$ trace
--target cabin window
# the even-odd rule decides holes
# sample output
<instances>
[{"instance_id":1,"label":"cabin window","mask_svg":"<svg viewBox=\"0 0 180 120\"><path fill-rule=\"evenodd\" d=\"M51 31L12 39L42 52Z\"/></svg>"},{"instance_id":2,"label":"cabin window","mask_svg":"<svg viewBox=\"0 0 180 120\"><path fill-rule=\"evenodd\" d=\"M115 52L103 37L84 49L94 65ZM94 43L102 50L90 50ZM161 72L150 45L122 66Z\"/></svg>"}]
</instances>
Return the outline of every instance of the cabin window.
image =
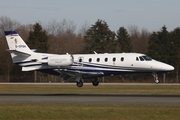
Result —
<instances>
[{"instance_id":1,"label":"cabin window","mask_svg":"<svg viewBox=\"0 0 180 120\"><path fill-rule=\"evenodd\" d=\"M105 62L109 61L108 60L108 58L105 58Z\"/></svg>"},{"instance_id":2,"label":"cabin window","mask_svg":"<svg viewBox=\"0 0 180 120\"><path fill-rule=\"evenodd\" d=\"M113 62L117 61L116 60L115 56L113 59Z\"/></svg>"},{"instance_id":3,"label":"cabin window","mask_svg":"<svg viewBox=\"0 0 180 120\"><path fill-rule=\"evenodd\" d=\"M97 62L101 61L100 60L100 58L97 58Z\"/></svg>"},{"instance_id":4,"label":"cabin window","mask_svg":"<svg viewBox=\"0 0 180 120\"><path fill-rule=\"evenodd\" d=\"M139 61L139 59L140 58L136 57L136 61Z\"/></svg>"},{"instance_id":5,"label":"cabin window","mask_svg":"<svg viewBox=\"0 0 180 120\"><path fill-rule=\"evenodd\" d=\"M124 57L121 57L121 61L124 61Z\"/></svg>"},{"instance_id":6,"label":"cabin window","mask_svg":"<svg viewBox=\"0 0 180 120\"><path fill-rule=\"evenodd\" d=\"M89 62L92 62L92 58L89 58Z\"/></svg>"},{"instance_id":7,"label":"cabin window","mask_svg":"<svg viewBox=\"0 0 180 120\"><path fill-rule=\"evenodd\" d=\"M82 59L80 57L79 62L82 62Z\"/></svg>"}]
</instances>

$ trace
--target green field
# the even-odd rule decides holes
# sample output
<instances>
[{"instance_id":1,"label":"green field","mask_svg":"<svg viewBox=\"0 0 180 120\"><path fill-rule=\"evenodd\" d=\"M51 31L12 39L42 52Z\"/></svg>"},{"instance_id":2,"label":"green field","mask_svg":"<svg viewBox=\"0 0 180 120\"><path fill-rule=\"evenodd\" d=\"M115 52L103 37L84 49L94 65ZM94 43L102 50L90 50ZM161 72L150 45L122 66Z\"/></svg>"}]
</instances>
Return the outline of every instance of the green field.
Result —
<instances>
[{"instance_id":1,"label":"green field","mask_svg":"<svg viewBox=\"0 0 180 120\"><path fill-rule=\"evenodd\" d=\"M91 85L85 85L81 88L78 88L74 83L74 85L62 84L64 85L58 84L16 84L0 84L0 94L12 94L17 93L22 94L164 94L162 95L167 94L180 95L180 85L155 85L157 84L151 85L100 85L96 87L95 87Z\"/></svg>"},{"instance_id":2,"label":"green field","mask_svg":"<svg viewBox=\"0 0 180 120\"><path fill-rule=\"evenodd\" d=\"M107 105L93 105L71 104L14 104L0 103L0 120L65 120L80 120L78 119L85 120L83 119L90 120L112 120L110 119L119 120L155 120L153 119L162 120L180 120L180 106L155 105L123 105L119 104ZM96 87L89 85L85 85L81 88L79 88L75 85L62 85L56 84L39 85L33 84L29 85L15 84L16 85L10 84L0 84L0 94L41 94L163 94L180 95L180 85L101 85Z\"/></svg>"},{"instance_id":3,"label":"green field","mask_svg":"<svg viewBox=\"0 0 180 120\"><path fill-rule=\"evenodd\" d=\"M171 106L141 105L87 105L55 104L0 104L0 119L3 120L64 120L62 119L71 120L113 120L164 120L179 120L180 116L180 106Z\"/></svg>"}]
</instances>

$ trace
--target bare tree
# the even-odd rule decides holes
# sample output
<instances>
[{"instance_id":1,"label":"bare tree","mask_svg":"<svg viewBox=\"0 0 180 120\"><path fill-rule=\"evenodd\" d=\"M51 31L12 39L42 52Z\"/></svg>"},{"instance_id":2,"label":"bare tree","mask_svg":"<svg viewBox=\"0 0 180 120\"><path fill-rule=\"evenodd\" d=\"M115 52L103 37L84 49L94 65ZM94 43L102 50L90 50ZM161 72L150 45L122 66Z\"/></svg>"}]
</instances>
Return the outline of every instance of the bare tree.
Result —
<instances>
[{"instance_id":1,"label":"bare tree","mask_svg":"<svg viewBox=\"0 0 180 120\"><path fill-rule=\"evenodd\" d=\"M132 47L132 51L134 52L147 53L148 41L148 39L150 34L146 29L142 29L140 32L137 26L129 26L128 31L129 31Z\"/></svg>"},{"instance_id":2,"label":"bare tree","mask_svg":"<svg viewBox=\"0 0 180 120\"><path fill-rule=\"evenodd\" d=\"M20 23L15 20L13 20L10 18L6 16L1 16L0 19L0 36L3 36L4 35L4 31L7 30L14 30L20 27L22 25Z\"/></svg>"},{"instance_id":3,"label":"bare tree","mask_svg":"<svg viewBox=\"0 0 180 120\"><path fill-rule=\"evenodd\" d=\"M48 22L47 26L46 24L45 27L46 31L48 31L48 33L53 35L57 37L60 36L65 35L67 33L75 33L76 29L76 26L74 22L72 21L68 21L64 19L63 21L58 22L55 20L51 20L53 21Z\"/></svg>"},{"instance_id":4,"label":"bare tree","mask_svg":"<svg viewBox=\"0 0 180 120\"><path fill-rule=\"evenodd\" d=\"M149 39L150 33L147 29L142 29L141 32L140 40L141 42L141 50L145 52L143 53L147 53L148 52L148 48L149 42L148 43Z\"/></svg>"},{"instance_id":5,"label":"bare tree","mask_svg":"<svg viewBox=\"0 0 180 120\"><path fill-rule=\"evenodd\" d=\"M48 34L49 40L49 51L47 52L60 54L65 53L76 53L82 51L83 47L83 38L82 36L78 36L75 32L76 32L76 26L73 21L69 21L65 20L58 22L55 20L52 21L47 24L46 29L48 31L49 35Z\"/></svg>"},{"instance_id":6,"label":"bare tree","mask_svg":"<svg viewBox=\"0 0 180 120\"><path fill-rule=\"evenodd\" d=\"M12 30L17 29L20 25L20 23L14 20L11 20L9 17L5 16L1 16L0 19L0 40L1 38L0 45L0 67L1 65L0 70L2 75L5 75L5 77L3 81L4 81L8 82L10 78L10 74L12 67L12 62L10 56L10 54L6 51L7 47L7 42L5 41L4 32L6 30Z\"/></svg>"},{"instance_id":7,"label":"bare tree","mask_svg":"<svg viewBox=\"0 0 180 120\"><path fill-rule=\"evenodd\" d=\"M79 31L78 30L78 35L84 37L85 36L87 31L90 27L90 26L86 21L81 27Z\"/></svg>"},{"instance_id":8,"label":"bare tree","mask_svg":"<svg viewBox=\"0 0 180 120\"><path fill-rule=\"evenodd\" d=\"M49 34L55 36L59 35L58 34L58 31L60 30L58 30L60 26L60 22L59 24L56 20L53 20L49 22L47 23L49 24L45 25L46 32L47 30Z\"/></svg>"}]
</instances>

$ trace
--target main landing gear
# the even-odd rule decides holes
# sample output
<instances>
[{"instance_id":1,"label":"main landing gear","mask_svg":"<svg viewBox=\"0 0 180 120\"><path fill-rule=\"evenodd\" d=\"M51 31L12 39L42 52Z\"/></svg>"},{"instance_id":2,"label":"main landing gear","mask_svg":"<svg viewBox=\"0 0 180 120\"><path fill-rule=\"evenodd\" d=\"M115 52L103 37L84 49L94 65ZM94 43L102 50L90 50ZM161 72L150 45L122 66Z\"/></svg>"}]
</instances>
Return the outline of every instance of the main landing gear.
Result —
<instances>
[{"instance_id":1,"label":"main landing gear","mask_svg":"<svg viewBox=\"0 0 180 120\"><path fill-rule=\"evenodd\" d=\"M84 82L82 78L80 78L76 83L76 84L78 87L82 87ZM98 78L94 78L92 81L92 85L94 86L98 86L99 85L99 81Z\"/></svg>"},{"instance_id":2,"label":"main landing gear","mask_svg":"<svg viewBox=\"0 0 180 120\"><path fill-rule=\"evenodd\" d=\"M98 86L99 84L99 82L98 78L94 78L92 81L93 86Z\"/></svg>"},{"instance_id":3,"label":"main landing gear","mask_svg":"<svg viewBox=\"0 0 180 120\"><path fill-rule=\"evenodd\" d=\"M78 87L82 87L83 85L83 79L81 77L80 81L77 81L76 84Z\"/></svg>"},{"instance_id":4,"label":"main landing gear","mask_svg":"<svg viewBox=\"0 0 180 120\"><path fill-rule=\"evenodd\" d=\"M157 73L155 73L153 72L152 74L154 78L156 84L160 83L159 82Z\"/></svg>"}]
</instances>

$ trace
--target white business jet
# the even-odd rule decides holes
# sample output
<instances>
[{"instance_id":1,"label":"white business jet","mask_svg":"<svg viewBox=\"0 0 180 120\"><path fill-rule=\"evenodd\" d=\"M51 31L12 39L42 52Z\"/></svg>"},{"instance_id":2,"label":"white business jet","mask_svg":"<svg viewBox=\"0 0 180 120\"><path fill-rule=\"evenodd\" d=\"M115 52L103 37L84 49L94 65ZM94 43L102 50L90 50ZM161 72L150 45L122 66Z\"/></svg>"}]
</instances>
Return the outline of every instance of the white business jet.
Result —
<instances>
[{"instance_id":1,"label":"white business jet","mask_svg":"<svg viewBox=\"0 0 180 120\"><path fill-rule=\"evenodd\" d=\"M169 71L174 70L174 67L165 63L157 61L149 57L144 54L136 53L111 53L97 54L95 51L94 54L60 54L62 55L57 54L37 53L30 49L29 48L16 31L5 31L5 33L9 49L8 51L10 52L13 62L14 63L18 65L22 66L22 71L38 71L54 75L57 75L66 80L73 77L76 82L78 87L82 87L84 82L83 79L88 78L92 78L92 83L94 86L98 86L99 82L98 78L101 77L106 76L126 74L133 73L153 73L154 78L156 83L159 83L157 73L164 73Z\"/></svg>"}]
</instances>

